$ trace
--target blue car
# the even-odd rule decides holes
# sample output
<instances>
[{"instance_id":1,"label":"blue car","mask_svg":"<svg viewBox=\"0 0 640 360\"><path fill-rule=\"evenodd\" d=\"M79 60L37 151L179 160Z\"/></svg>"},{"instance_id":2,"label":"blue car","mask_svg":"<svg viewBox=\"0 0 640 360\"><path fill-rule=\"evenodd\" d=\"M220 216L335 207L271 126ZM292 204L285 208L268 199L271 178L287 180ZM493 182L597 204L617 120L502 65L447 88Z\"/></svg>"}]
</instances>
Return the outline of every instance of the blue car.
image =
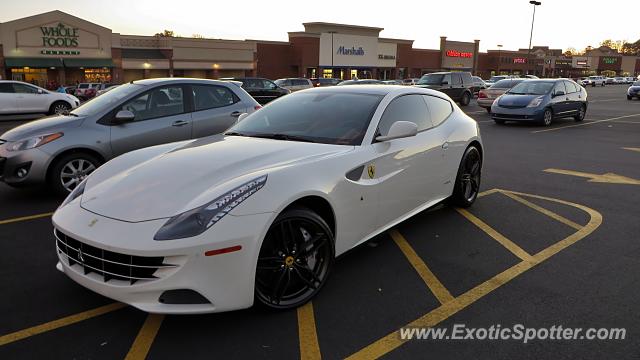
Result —
<instances>
[{"instance_id":1,"label":"blue car","mask_svg":"<svg viewBox=\"0 0 640 360\"><path fill-rule=\"evenodd\" d=\"M633 96L640 99L640 81L636 81L632 83L632 85L628 88L627 93L627 98L628 100L632 100Z\"/></svg>"},{"instance_id":2,"label":"blue car","mask_svg":"<svg viewBox=\"0 0 640 360\"><path fill-rule=\"evenodd\" d=\"M586 91L583 87L568 79L533 79L521 82L494 101L490 112L491 116L497 124L503 124L507 121L519 121L536 122L548 126L555 119L572 117L577 121L582 121L585 116L588 104Z\"/></svg>"}]
</instances>

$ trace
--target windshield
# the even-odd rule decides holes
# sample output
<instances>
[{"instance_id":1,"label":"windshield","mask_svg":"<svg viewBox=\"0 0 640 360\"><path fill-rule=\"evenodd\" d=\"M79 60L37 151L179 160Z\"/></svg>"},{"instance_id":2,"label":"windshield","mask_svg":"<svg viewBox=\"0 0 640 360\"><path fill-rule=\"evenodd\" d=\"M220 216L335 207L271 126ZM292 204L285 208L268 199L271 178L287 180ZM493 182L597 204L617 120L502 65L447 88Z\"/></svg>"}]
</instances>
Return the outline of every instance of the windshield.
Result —
<instances>
[{"instance_id":1,"label":"windshield","mask_svg":"<svg viewBox=\"0 0 640 360\"><path fill-rule=\"evenodd\" d=\"M113 106L121 100L127 97L131 94L143 88L143 85L130 83L121 85L109 91L98 97L94 98L75 109L71 113L75 115L87 116L95 114Z\"/></svg>"},{"instance_id":2,"label":"windshield","mask_svg":"<svg viewBox=\"0 0 640 360\"><path fill-rule=\"evenodd\" d=\"M498 81L507 78L504 76L493 76L488 80L492 82L496 82Z\"/></svg>"},{"instance_id":3,"label":"windshield","mask_svg":"<svg viewBox=\"0 0 640 360\"><path fill-rule=\"evenodd\" d=\"M555 84L554 82L540 81L523 81L512 88L506 93L511 94L534 95L542 95L547 93L553 88Z\"/></svg>"},{"instance_id":4,"label":"windshield","mask_svg":"<svg viewBox=\"0 0 640 360\"><path fill-rule=\"evenodd\" d=\"M358 94L346 92L332 92L315 91L296 93L282 97L248 116L228 131L227 134L239 136L268 137L286 140L293 140L306 141L329 144L360 145L374 113L383 96L367 94Z\"/></svg>"},{"instance_id":5,"label":"windshield","mask_svg":"<svg viewBox=\"0 0 640 360\"><path fill-rule=\"evenodd\" d=\"M507 79L503 79L496 82L490 87L495 89L499 88L508 89L512 87L522 81L522 80Z\"/></svg>"},{"instance_id":6,"label":"windshield","mask_svg":"<svg viewBox=\"0 0 640 360\"><path fill-rule=\"evenodd\" d=\"M418 80L417 84L420 85L438 85L442 84L443 79L445 75L446 74L428 74L423 76Z\"/></svg>"}]
</instances>

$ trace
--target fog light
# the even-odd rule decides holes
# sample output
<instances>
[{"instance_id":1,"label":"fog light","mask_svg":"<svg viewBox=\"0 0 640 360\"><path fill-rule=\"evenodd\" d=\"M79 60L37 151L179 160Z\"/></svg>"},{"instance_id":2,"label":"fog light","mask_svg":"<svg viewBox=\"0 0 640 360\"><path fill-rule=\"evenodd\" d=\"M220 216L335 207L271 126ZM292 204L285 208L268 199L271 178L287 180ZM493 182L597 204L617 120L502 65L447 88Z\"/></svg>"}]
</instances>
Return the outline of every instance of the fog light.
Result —
<instances>
[{"instance_id":1,"label":"fog light","mask_svg":"<svg viewBox=\"0 0 640 360\"><path fill-rule=\"evenodd\" d=\"M16 171L16 175L20 178L24 178L28 173L28 170L25 168L21 168Z\"/></svg>"}]
</instances>

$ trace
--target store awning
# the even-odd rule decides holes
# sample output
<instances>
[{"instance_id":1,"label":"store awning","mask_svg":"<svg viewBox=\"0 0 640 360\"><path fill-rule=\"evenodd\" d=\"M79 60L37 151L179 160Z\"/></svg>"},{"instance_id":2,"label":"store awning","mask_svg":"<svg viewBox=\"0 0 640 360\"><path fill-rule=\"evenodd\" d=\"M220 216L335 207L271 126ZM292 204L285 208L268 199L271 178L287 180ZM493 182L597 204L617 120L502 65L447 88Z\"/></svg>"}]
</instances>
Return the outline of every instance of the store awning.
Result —
<instances>
[{"instance_id":1,"label":"store awning","mask_svg":"<svg viewBox=\"0 0 640 360\"><path fill-rule=\"evenodd\" d=\"M5 63L7 68L16 67L24 67L41 68L58 67L62 67L63 65L62 59L58 58L5 58Z\"/></svg>"},{"instance_id":2,"label":"store awning","mask_svg":"<svg viewBox=\"0 0 640 360\"><path fill-rule=\"evenodd\" d=\"M122 49L122 58L125 59L167 59L165 55L158 49Z\"/></svg>"},{"instance_id":3,"label":"store awning","mask_svg":"<svg viewBox=\"0 0 640 360\"><path fill-rule=\"evenodd\" d=\"M89 68L113 67L114 66L112 59L98 59L68 58L64 60L64 67L78 68L82 67Z\"/></svg>"}]
</instances>

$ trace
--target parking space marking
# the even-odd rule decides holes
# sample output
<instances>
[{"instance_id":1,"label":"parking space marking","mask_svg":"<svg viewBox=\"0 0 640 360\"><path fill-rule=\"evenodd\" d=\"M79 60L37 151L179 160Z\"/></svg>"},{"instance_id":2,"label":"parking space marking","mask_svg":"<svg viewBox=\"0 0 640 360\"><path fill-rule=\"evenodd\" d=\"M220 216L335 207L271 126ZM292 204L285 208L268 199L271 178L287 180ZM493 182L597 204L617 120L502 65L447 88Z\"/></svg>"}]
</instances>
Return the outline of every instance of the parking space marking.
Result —
<instances>
[{"instance_id":1,"label":"parking space marking","mask_svg":"<svg viewBox=\"0 0 640 360\"><path fill-rule=\"evenodd\" d=\"M55 320L39 325L5 335L0 336L0 346L6 345L13 342L21 340L26 338L73 324L99 316L111 312L118 310L127 306L126 304L120 303L114 303L100 307Z\"/></svg>"},{"instance_id":2,"label":"parking space marking","mask_svg":"<svg viewBox=\"0 0 640 360\"><path fill-rule=\"evenodd\" d=\"M530 261L522 261L461 295L431 311L403 327L433 327L510 281L516 277L584 238L597 229L602 224L602 216L599 212L582 205L558 199L512 191L508 191L512 194L554 202L577 208L589 214L590 218L588 223L572 234L532 256ZM395 331L356 352L347 358L351 360L360 359L375 359L381 357L402 345L409 340L403 340L399 335L399 331ZM507 190L495 190L503 193Z\"/></svg>"},{"instance_id":3,"label":"parking space marking","mask_svg":"<svg viewBox=\"0 0 640 360\"><path fill-rule=\"evenodd\" d=\"M483 221L465 209L460 208L456 208L457 211L471 222L490 236L520 259L524 261L531 261L532 256L512 241L507 238L494 229Z\"/></svg>"},{"instance_id":4,"label":"parking space marking","mask_svg":"<svg viewBox=\"0 0 640 360\"><path fill-rule=\"evenodd\" d=\"M595 174L577 171L549 168L551 169L545 169L544 172L573 176L588 178L588 182L603 183L625 184L634 185L640 185L640 180L638 180L624 176L613 173Z\"/></svg>"},{"instance_id":5,"label":"parking space marking","mask_svg":"<svg viewBox=\"0 0 640 360\"><path fill-rule=\"evenodd\" d=\"M34 215L15 218L8 219L4 220L0 220L0 225L18 222L30 220L37 219L50 216L53 215L53 211L48 213L38 214Z\"/></svg>"},{"instance_id":6,"label":"parking space marking","mask_svg":"<svg viewBox=\"0 0 640 360\"><path fill-rule=\"evenodd\" d=\"M433 273L401 234L395 229L389 231L390 236L401 250L409 262L441 304L443 304L453 300L453 297L448 290Z\"/></svg>"},{"instance_id":7,"label":"parking space marking","mask_svg":"<svg viewBox=\"0 0 640 360\"><path fill-rule=\"evenodd\" d=\"M635 122L633 121L615 120L617 121L612 121L613 123L630 124L636 124L636 125L640 124L640 121Z\"/></svg>"},{"instance_id":8,"label":"parking space marking","mask_svg":"<svg viewBox=\"0 0 640 360\"><path fill-rule=\"evenodd\" d=\"M314 312L312 303L311 301L297 309L298 327L300 354L300 360L314 360L321 359L321 355L317 335Z\"/></svg>"},{"instance_id":9,"label":"parking space marking","mask_svg":"<svg viewBox=\"0 0 640 360\"><path fill-rule=\"evenodd\" d=\"M157 314L149 314L134 341L128 353L125 358L125 360L141 360L146 358L163 321L165 315Z\"/></svg>"},{"instance_id":10,"label":"parking space marking","mask_svg":"<svg viewBox=\"0 0 640 360\"><path fill-rule=\"evenodd\" d=\"M563 126L552 128L540 130L532 131L532 133L538 133L554 131L563 129L589 125L598 123L607 122L613 121L625 118L634 117L640 116L640 113L636 114L633 114L627 115L611 118L586 122L583 122L578 124Z\"/></svg>"},{"instance_id":11,"label":"parking space marking","mask_svg":"<svg viewBox=\"0 0 640 360\"><path fill-rule=\"evenodd\" d=\"M638 152L640 152L640 148L628 147L623 147L622 149Z\"/></svg>"},{"instance_id":12,"label":"parking space marking","mask_svg":"<svg viewBox=\"0 0 640 360\"><path fill-rule=\"evenodd\" d=\"M535 204L509 191L501 191L501 193L520 203L529 207L539 212L552 218L557 221L569 226L577 230L583 227L582 226L562 216L542 207Z\"/></svg>"}]
</instances>

